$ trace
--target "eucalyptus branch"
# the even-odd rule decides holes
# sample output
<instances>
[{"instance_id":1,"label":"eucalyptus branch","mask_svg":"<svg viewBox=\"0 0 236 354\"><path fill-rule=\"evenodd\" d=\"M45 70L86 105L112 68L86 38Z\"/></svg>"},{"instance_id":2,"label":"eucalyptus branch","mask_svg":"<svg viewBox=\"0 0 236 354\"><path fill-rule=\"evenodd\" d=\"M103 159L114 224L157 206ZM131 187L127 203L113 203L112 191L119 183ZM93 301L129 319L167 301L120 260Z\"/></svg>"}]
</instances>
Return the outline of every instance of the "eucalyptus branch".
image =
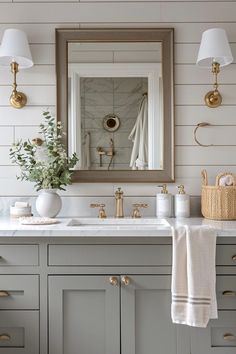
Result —
<instances>
[{"instance_id":1,"label":"eucalyptus branch","mask_svg":"<svg viewBox=\"0 0 236 354\"><path fill-rule=\"evenodd\" d=\"M71 184L71 178L73 173L72 168L76 165L78 158L75 153L70 157L68 157L65 147L62 142L62 137L64 134L61 122L56 122L49 112L43 112L44 122L40 124L40 130L39 132L42 137L43 143L41 146L34 142L29 140L25 141L20 140L11 146L10 153L10 158L13 163L20 167L21 172L17 179L35 182L36 190L45 189L57 189L64 190L63 186Z\"/></svg>"}]
</instances>

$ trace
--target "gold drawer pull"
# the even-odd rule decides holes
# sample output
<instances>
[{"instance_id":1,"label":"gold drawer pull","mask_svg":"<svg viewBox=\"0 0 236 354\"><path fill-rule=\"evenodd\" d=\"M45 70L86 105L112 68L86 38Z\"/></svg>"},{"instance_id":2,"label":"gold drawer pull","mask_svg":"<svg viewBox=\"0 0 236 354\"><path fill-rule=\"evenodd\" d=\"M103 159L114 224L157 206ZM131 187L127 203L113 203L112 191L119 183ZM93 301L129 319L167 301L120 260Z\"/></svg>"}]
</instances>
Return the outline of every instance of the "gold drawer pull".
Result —
<instances>
[{"instance_id":1,"label":"gold drawer pull","mask_svg":"<svg viewBox=\"0 0 236 354\"><path fill-rule=\"evenodd\" d=\"M236 255L233 255L232 258L233 261L236 261Z\"/></svg>"},{"instance_id":2,"label":"gold drawer pull","mask_svg":"<svg viewBox=\"0 0 236 354\"><path fill-rule=\"evenodd\" d=\"M235 335L234 335L230 333L227 333L223 335L223 339L229 341L235 341L236 338Z\"/></svg>"},{"instance_id":3,"label":"gold drawer pull","mask_svg":"<svg viewBox=\"0 0 236 354\"><path fill-rule=\"evenodd\" d=\"M0 341L10 341L11 340L11 336L9 334L3 333L4 334L0 334Z\"/></svg>"},{"instance_id":4,"label":"gold drawer pull","mask_svg":"<svg viewBox=\"0 0 236 354\"><path fill-rule=\"evenodd\" d=\"M109 279L109 283L113 286L118 286L118 278L114 276L111 276Z\"/></svg>"},{"instance_id":5,"label":"gold drawer pull","mask_svg":"<svg viewBox=\"0 0 236 354\"><path fill-rule=\"evenodd\" d=\"M122 276L121 279L122 284L126 286L128 286L130 283L130 278L127 276Z\"/></svg>"},{"instance_id":6,"label":"gold drawer pull","mask_svg":"<svg viewBox=\"0 0 236 354\"><path fill-rule=\"evenodd\" d=\"M236 296L236 292L234 291L226 290L222 292L222 295L225 296Z\"/></svg>"}]
</instances>

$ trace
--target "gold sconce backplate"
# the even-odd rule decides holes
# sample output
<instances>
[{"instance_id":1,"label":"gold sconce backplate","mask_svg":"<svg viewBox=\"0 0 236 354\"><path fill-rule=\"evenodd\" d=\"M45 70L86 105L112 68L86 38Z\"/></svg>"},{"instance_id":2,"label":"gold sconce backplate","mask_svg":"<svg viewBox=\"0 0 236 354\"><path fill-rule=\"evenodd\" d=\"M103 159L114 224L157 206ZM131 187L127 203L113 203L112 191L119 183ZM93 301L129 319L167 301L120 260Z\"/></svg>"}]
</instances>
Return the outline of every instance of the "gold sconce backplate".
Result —
<instances>
[{"instance_id":1,"label":"gold sconce backplate","mask_svg":"<svg viewBox=\"0 0 236 354\"><path fill-rule=\"evenodd\" d=\"M215 108L221 105L222 101L222 97L218 90L211 90L213 91L209 91L205 96L205 101L206 105L210 108Z\"/></svg>"},{"instance_id":2,"label":"gold sconce backplate","mask_svg":"<svg viewBox=\"0 0 236 354\"><path fill-rule=\"evenodd\" d=\"M17 92L13 92L10 97L10 104L15 108L19 109L25 106L27 102L27 98L25 94L21 92L15 91Z\"/></svg>"}]
</instances>

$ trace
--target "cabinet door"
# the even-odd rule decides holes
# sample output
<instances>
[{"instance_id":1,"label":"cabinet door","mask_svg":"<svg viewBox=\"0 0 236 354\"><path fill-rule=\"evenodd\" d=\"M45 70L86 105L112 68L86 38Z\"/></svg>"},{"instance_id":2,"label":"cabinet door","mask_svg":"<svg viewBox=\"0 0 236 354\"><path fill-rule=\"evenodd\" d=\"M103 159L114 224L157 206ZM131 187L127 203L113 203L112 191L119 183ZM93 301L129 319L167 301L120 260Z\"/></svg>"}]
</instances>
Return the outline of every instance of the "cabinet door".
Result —
<instances>
[{"instance_id":1,"label":"cabinet door","mask_svg":"<svg viewBox=\"0 0 236 354\"><path fill-rule=\"evenodd\" d=\"M49 276L49 354L120 354L120 298L119 277L117 277L118 285L111 285L109 281L109 276Z\"/></svg>"},{"instance_id":2,"label":"cabinet door","mask_svg":"<svg viewBox=\"0 0 236 354\"><path fill-rule=\"evenodd\" d=\"M129 284L122 282L121 293L121 332L122 354L174 354L178 353L183 354L189 354L189 338L188 334L185 330L184 326L177 326L172 323L171 316L171 291L170 293L171 280L170 276L145 276L129 276Z\"/></svg>"}]
</instances>

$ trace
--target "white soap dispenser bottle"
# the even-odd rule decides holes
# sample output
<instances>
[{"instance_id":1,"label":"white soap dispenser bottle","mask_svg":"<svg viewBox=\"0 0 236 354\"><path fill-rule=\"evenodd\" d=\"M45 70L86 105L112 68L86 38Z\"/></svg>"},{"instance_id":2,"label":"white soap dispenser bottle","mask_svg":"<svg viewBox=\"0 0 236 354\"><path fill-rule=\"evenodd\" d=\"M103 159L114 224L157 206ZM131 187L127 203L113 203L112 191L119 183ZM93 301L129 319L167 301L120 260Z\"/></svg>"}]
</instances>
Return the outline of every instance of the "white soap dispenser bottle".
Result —
<instances>
[{"instance_id":1,"label":"white soap dispenser bottle","mask_svg":"<svg viewBox=\"0 0 236 354\"><path fill-rule=\"evenodd\" d=\"M159 218L163 218L168 217L168 218L172 216L172 195L168 193L167 187L166 184L164 184L160 186L157 187L162 187L162 188L161 192L156 195L156 216Z\"/></svg>"},{"instance_id":2,"label":"white soap dispenser bottle","mask_svg":"<svg viewBox=\"0 0 236 354\"><path fill-rule=\"evenodd\" d=\"M175 195L175 216L176 218L181 217L186 218L190 217L190 197L189 195L185 193L184 186L185 185L180 185L176 188L178 188L178 194Z\"/></svg>"}]
</instances>

